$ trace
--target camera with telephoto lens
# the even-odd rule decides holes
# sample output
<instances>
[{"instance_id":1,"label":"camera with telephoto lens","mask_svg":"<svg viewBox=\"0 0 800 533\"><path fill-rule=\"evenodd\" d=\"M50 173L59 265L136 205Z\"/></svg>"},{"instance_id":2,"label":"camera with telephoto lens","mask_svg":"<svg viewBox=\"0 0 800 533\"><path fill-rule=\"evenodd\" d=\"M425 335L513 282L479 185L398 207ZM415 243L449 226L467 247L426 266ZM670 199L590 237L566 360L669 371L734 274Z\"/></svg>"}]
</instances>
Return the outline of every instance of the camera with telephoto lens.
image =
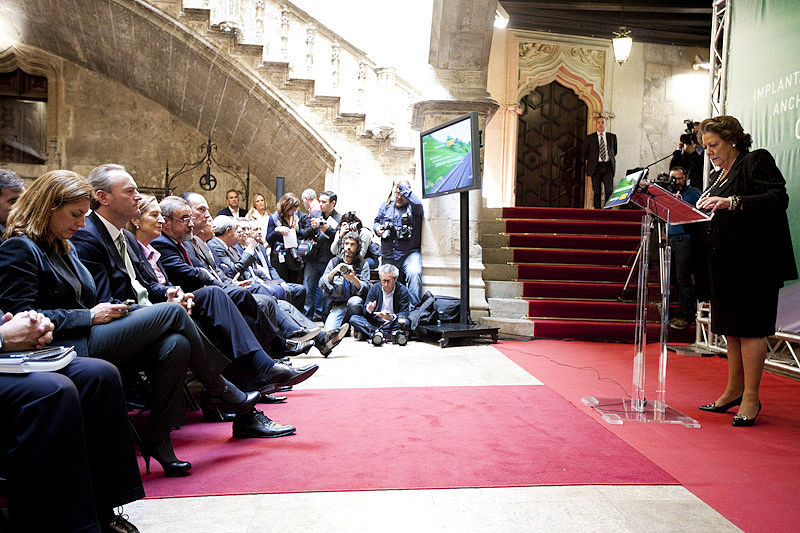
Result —
<instances>
[{"instance_id":1,"label":"camera with telephoto lens","mask_svg":"<svg viewBox=\"0 0 800 533\"><path fill-rule=\"evenodd\" d=\"M667 172L662 172L657 175L653 183L657 184L667 190L672 192L676 192L676 180L670 176Z\"/></svg>"},{"instance_id":2,"label":"camera with telephoto lens","mask_svg":"<svg viewBox=\"0 0 800 533\"><path fill-rule=\"evenodd\" d=\"M374 346L381 346L385 342L389 341L396 345L403 346L407 344L409 339L407 319L401 317L397 319L396 326L386 334L380 329L377 329L373 334L370 340Z\"/></svg>"},{"instance_id":3,"label":"camera with telephoto lens","mask_svg":"<svg viewBox=\"0 0 800 533\"><path fill-rule=\"evenodd\" d=\"M349 273L353 271L352 267L346 263L342 262L336 267L339 273L343 275Z\"/></svg>"},{"instance_id":4,"label":"camera with telephoto lens","mask_svg":"<svg viewBox=\"0 0 800 533\"><path fill-rule=\"evenodd\" d=\"M410 221L410 217L407 213L402 216L400 225L394 225L391 221L387 221L380 225L376 228L382 232L381 238L391 238L394 233L397 239L402 240L411 239L413 228Z\"/></svg>"}]
</instances>

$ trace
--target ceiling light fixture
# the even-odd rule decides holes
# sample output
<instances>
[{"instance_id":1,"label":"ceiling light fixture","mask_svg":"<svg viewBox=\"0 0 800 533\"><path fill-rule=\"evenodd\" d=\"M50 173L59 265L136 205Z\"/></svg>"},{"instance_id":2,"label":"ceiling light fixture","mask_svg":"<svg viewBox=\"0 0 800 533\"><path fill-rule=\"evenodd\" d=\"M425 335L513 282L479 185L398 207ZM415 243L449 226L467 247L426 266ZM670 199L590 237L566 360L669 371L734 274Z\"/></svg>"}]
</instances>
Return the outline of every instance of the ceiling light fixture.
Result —
<instances>
[{"instance_id":1,"label":"ceiling light fixture","mask_svg":"<svg viewBox=\"0 0 800 533\"><path fill-rule=\"evenodd\" d=\"M615 58L619 65L625 64L630 54L632 46L632 41L631 32L624 26L620 26L619 31L613 33L612 42Z\"/></svg>"}]
</instances>

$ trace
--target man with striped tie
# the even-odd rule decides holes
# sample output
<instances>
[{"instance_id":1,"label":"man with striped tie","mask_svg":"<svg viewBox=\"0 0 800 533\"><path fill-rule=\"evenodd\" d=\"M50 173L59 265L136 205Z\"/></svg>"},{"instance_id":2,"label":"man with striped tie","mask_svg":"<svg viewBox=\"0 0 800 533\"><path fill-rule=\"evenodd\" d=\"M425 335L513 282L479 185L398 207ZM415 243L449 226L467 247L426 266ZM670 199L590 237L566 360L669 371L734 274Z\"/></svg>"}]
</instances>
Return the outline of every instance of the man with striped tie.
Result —
<instances>
[{"instance_id":1,"label":"man with striped tie","mask_svg":"<svg viewBox=\"0 0 800 533\"><path fill-rule=\"evenodd\" d=\"M605 118L599 115L596 119L596 133L588 135L583 145L583 155L587 177L591 177L594 200L594 208L599 209L606 202L601 202L601 184L605 191L605 200L607 202L613 190L613 180L616 166L615 159L617 152L617 135L605 131Z\"/></svg>"}]
</instances>

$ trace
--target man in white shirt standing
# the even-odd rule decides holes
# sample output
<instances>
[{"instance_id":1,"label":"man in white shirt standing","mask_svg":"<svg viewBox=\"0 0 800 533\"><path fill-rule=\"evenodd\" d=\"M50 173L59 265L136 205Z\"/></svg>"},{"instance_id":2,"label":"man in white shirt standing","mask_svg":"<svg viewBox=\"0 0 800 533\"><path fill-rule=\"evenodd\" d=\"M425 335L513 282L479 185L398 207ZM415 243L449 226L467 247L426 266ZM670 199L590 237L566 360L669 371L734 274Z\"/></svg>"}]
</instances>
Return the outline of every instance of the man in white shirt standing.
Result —
<instances>
[{"instance_id":1,"label":"man in white shirt standing","mask_svg":"<svg viewBox=\"0 0 800 533\"><path fill-rule=\"evenodd\" d=\"M617 135L605 131L606 122L604 117L600 116L596 118L596 133L589 135L584 142L582 152L586 170L586 175L591 178L593 194L593 202L594 208L599 209L607 202L613 190L613 182L616 164L615 159L617 152ZM601 185L605 190L605 201L601 201Z\"/></svg>"}]
</instances>

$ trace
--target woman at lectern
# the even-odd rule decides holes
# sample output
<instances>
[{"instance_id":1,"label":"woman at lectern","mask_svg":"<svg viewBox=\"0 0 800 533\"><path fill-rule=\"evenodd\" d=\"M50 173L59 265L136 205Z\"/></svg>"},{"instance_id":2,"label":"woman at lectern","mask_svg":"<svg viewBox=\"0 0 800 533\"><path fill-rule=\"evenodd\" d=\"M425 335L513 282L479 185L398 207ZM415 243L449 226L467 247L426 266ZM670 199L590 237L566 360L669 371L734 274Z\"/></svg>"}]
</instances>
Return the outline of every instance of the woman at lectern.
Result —
<instances>
[{"instance_id":1,"label":"woman at lectern","mask_svg":"<svg viewBox=\"0 0 800 533\"><path fill-rule=\"evenodd\" d=\"M771 154L763 149L749 151L752 141L737 119L731 116L720 116L704 120L700 126L707 155L717 169L710 177L711 186L704 192L697 204L698 208L714 212L714 217L707 223L708 253L711 282L711 331L727 338L728 375L727 387L715 401L699 408L706 411L725 412L738 404L739 408L732 421L734 427L752 426L761 409L759 387L766 355L765 337L774 333L777 311L778 291L785 281L795 279L798 275L795 263L786 211L789 202L784 179Z\"/></svg>"}]
</instances>

